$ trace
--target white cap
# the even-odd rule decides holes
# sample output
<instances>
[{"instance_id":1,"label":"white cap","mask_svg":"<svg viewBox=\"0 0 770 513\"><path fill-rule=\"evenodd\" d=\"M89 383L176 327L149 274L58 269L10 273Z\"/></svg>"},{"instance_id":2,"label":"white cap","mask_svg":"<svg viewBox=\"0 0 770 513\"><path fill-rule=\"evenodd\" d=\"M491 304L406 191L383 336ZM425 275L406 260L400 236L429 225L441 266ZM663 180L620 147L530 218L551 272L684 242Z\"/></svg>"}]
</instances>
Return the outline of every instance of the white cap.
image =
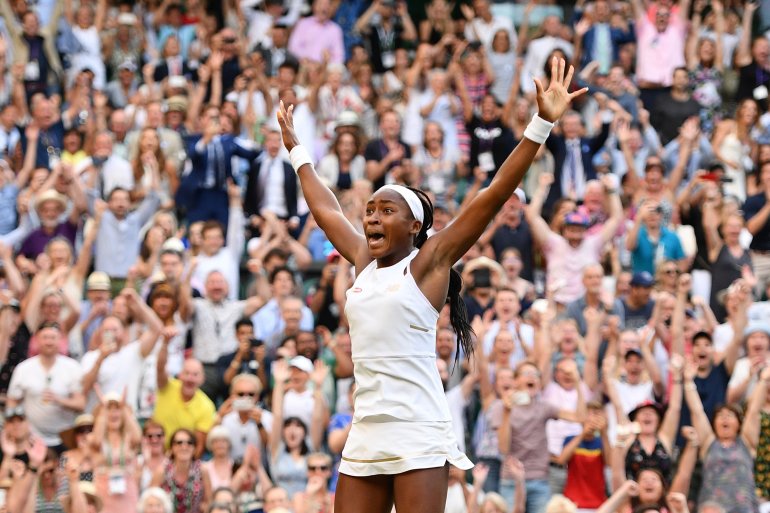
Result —
<instances>
[{"instance_id":1,"label":"white cap","mask_svg":"<svg viewBox=\"0 0 770 513\"><path fill-rule=\"evenodd\" d=\"M294 367L309 374L313 372L313 363L307 358L303 356L299 355L292 358L289 362L289 367Z\"/></svg>"}]
</instances>

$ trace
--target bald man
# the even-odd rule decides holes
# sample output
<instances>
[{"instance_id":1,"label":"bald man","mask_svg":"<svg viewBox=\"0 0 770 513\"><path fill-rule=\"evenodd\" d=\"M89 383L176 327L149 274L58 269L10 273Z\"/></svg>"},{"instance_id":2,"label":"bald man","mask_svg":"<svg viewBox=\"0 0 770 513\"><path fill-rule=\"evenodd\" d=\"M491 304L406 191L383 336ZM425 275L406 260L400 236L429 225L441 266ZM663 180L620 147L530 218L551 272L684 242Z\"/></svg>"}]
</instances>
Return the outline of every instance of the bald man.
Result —
<instances>
[{"instance_id":1,"label":"bald man","mask_svg":"<svg viewBox=\"0 0 770 513\"><path fill-rule=\"evenodd\" d=\"M568 304L565 314L566 318L571 318L577 321L581 336L585 336L587 329L587 325L583 313L586 308L595 308L600 310L604 310L610 315L618 316L622 327L624 316L623 304L619 299L603 294L603 282L604 274L603 267L599 264L591 264L584 267L582 275L582 282L585 292L585 294L574 301Z\"/></svg>"},{"instance_id":2,"label":"bald man","mask_svg":"<svg viewBox=\"0 0 770 513\"><path fill-rule=\"evenodd\" d=\"M177 378L169 377L166 372L166 364L168 353L168 342L167 337L163 337L163 343L157 358L157 376L158 388L156 404L153 419L163 426L166 434L166 444L167 448L172 436L178 429L185 428L190 430L196 434L196 454L199 458L204 451L206 435L213 425L216 409L213 402L209 398L200 388L204 381L204 369L200 361L190 358L185 361L182 370Z\"/></svg>"}]
</instances>

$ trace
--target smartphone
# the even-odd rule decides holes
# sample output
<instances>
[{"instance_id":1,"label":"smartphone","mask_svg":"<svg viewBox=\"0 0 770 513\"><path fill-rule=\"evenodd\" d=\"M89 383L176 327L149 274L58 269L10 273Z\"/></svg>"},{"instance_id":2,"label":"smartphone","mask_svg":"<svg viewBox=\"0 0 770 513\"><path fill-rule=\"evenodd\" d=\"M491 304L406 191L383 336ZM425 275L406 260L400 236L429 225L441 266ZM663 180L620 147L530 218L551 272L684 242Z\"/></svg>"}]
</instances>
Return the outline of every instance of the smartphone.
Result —
<instances>
[{"instance_id":1,"label":"smartphone","mask_svg":"<svg viewBox=\"0 0 770 513\"><path fill-rule=\"evenodd\" d=\"M525 391L518 391L513 394L513 404L517 406L525 406L531 404L531 398L529 394Z\"/></svg>"},{"instance_id":2,"label":"smartphone","mask_svg":"<svg viewBox=\"0 0 770 513\"><path fill-rule=\"evenodd\" d=\"M715 173L707 173L703 175L702 175L701 179L715 182L719 181L719 176Z\"/></svg>"},{"instance_id":3,"label":"smartphone","mask_svg":"<svg viewBox=\"0 0 770 513\"><path fill-rule=\"evenodd\" d=\"M247 411L253 408L255 404L253 400L247 397L240 397L235 399L234 399L232 404L235 411Z\"/></svg>"},{"instance_id":4,"label":"smartphone","mask_svg":"<svg viewBox=\"0 0 770 513\"><path fill-rule=\"evenodd\" d=\"M250 347L252 348L256 348L261 346L265 343L261 340L256 338L251 338L250 341Z\"/></svg>"}]
</instances>

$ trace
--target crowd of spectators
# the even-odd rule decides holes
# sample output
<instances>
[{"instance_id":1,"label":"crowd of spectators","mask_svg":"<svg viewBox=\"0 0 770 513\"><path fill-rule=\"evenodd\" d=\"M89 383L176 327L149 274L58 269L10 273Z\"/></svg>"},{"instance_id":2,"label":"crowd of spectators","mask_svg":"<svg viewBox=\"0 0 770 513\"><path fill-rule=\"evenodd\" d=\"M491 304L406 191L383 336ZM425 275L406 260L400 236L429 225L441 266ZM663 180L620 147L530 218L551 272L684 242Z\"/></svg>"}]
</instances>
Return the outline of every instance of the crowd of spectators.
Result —
<instances>
[{"instance_id":1,"label":"crowd of spectators","mask_svg":"<svg viewBox=\"0 0 770 513\"><path fill-rule=\"evenodd\" d=\"M435 204L433 233L444 228L489 181L518 142L536 109L534 77L548 86L551 56L562 57L576 66L575 87L589 87L543 146L524 181L458 266L465 280L464 298L478 340L473 358L459 353L446 310L435 329L437 362L460 446L477 464L471 473L451 468L446 513L645 513L756 513L770 506L770 3L735 0L422 1L378 0L0 0L0 451L0 511L12 513L331 513L342 448L355 415L352 348L343 310L354 275L309 214L275 121L278 103L293 104L296 132L351 222L360 229L368 196L386 183L405 184L428 191Z\"/></svg>"}]
</instances>

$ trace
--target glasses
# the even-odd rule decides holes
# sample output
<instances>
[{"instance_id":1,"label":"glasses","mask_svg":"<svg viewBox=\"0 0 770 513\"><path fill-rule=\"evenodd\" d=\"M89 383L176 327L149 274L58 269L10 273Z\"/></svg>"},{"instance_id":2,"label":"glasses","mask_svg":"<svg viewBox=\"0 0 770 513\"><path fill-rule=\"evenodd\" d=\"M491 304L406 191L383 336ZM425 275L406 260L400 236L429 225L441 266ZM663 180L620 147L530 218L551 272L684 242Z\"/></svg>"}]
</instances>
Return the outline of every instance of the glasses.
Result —
<instances>
[{"instance_id":1,"label":"glasses","mask_svg":"<svg viewBox=\"0 0 770 513\"><path fill-rule=\"evenodd\" d=\"M75 429L75 434L77 435L84 434L88 434L92 432L93 431L92 427L88 426L89 427L82 427Z\"/></svg>"},{"instance_id":2,"label":"glasses","mask_svg":"<svg viewBox=\"0 0 770 513\"><path fill-rule=\"evenodd\" d=\"M153 440L159 440L163 438L165 434L161 433L149 433L145 435L148 439Z\"/></svg>"},{"instance_id":3,"label":"glasses","mask_svg":"<svg viewBox=\"0 0 770 513\"><path fill-rule=\"evenodd\" d=\"M674 274L678 274L680 273L678 269L667 269L662 271L664 272L662 273L669 275Z\"/></svg>"},{"instance_id":4,"label":"glasses","mask_svg":"<svg viewBox=\"0 0 770 513\"><path fill-rule=\"evenodd\" d=\"M177 446L181 446L185 445L190 446L194 446L195 444L193 441L188 439L189 440L175 440L173 441L173 445Z\"/></svg>"},{"instance_id":5,"label":"glasses","mask_svg":"<svg viewBox=\"0 0 770 513\"><path fill-rule=\"evenodd\" d=\"M252 397L256 396L256 393L254 392L237 392L235 395L238 397Z\"/></svg>"},{"instance_id":6,"label":"glasses","mask_svg":"<svg viewBox=\"0 0 770 513\"><path fill-rule=\"evenodd\" d=\"M313 471L311 472L320 471L327 471L329 470L329 466L325 465L317 465L319 466L312 465L308 465L308 471Z\"/></svg>"}]
</instances>

